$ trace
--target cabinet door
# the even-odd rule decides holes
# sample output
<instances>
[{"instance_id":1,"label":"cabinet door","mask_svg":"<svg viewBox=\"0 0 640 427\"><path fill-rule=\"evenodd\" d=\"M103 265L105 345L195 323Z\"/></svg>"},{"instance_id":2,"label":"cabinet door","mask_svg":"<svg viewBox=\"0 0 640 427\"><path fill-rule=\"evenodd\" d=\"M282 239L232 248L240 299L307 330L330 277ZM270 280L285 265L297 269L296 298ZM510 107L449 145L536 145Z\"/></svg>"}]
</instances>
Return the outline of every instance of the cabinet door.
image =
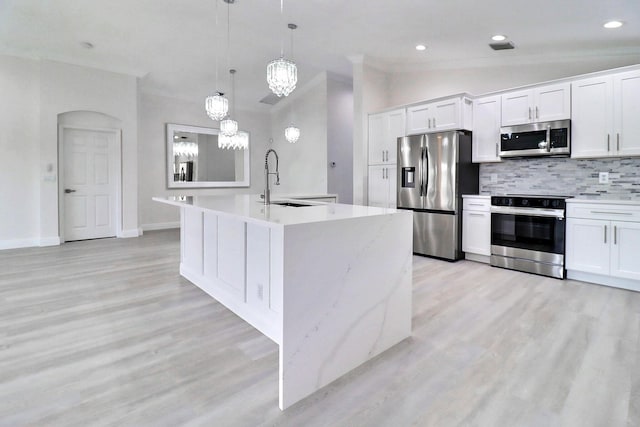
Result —
<instances>
[{"instance_id":1,"label":"cabinet door","mask_svg":"<svg viewBox=\"0 0 640 427\"><path fill-rule=\"evenodd\" d=\"M567 222L566 235L567 239L566 244L566 268L572 270L605 275L609 274L610 259L609 252L611 237L611 225L609 221L568 218Z\"/></svg>"},{"instance_id":2,"label":"cabinet door","mask_svg":"<svg viewBox=\"0 0 640 427\"><path fill-rule=\"evenodd\" d=\"M407 135L418 134L429 132L431 123L432 114L431 105L429 104L425 104L407 108Z\"/></svg>"},{"instance_id":3,"label":"cabinet door","mask_svg":"<svg viewBox=\"0 0 640 427\"><path fill-rule=\"evenodd\" d=\"M397 153L397 138L405 136L406 130L406 114L404 109L388 112L388 134L385 143L385 149L387 152L385 158L388 163L396 163Z\"/></svg>"},{"instance_id":4,"label":"cabinet door","mask_svg":"<svg viewBox=\"0 0 640 427\"><path fill-rule=\"evenodd\" d=\"M499 95L475 99L473 106L474 125L472 136L472 161L476 163L501 161L498 155L499 150L500 132L501 97Z\"/></svg>"},{"instance_id":5,"label":"cabinet door","mask_svg":"<svg viewBox=\"0 0 640 427\"><path fill-rule=\"evenodd\" d=\"M387 178L388 190L387 203L387 207L392 208L397 208L397 167L394 165L385 166L387 170L385 174Z\"/></svg>"},{"instance_id":6,"label":"cabinet door","mask_svg":"<svg viewBox=\"0 0 640 427\"><path fill-rule=\"evenodd\" d=\"M431 111L432 125L429 131L441 131L458 129L460 126L460 98L451 99L437 102L431 104Z\"/></svg>"},{"instance_id":7,"label":"cabinet door","mask_svg":"<svg viewBox=\"0 0 640 427\"><path fill-rule=\"evenodd\" d=\"M385 137L387 133L386 128L387 130L386 117L382 112L381 114L370 115L368 122L368 164L375 164L383 162L385 146Z\"/></svg>"},{"instance_id":8,"label":"cabinet door","mask_svg":"<svg viewBox=\"0 0 640 427\"><path fill-rule=\"evenodd\" d=\"M572 83L572 113L571 158L582 158L605 157L609 155L612 146L613 108L613 85L611 76L605 76L576 81Z\"/></svg>"},{"instance_id":9,"label":"cabinet door","mask_svg":"<svg viewBox=\"0 0 640 427\"><path fill-rule=\"evenodd\" d=\"M640 71L633 71L631 72L621 73L613 77L614 96L615 144L615 148L617 155L624 156L635 156L640 155Z\"/></svg>"},{"instance_id":10,"label":"cabinet door","mask_svg":"<svg viewBox=\"0 0 640 427\"><path fill-rule=\"evenodd\" d=\"M490 233L491 223L490 212L463 211L463 223L462 246L464 252L482 255L490 256Z\"/></svg>"},{"instance_id":11,"label":"cabinet door","mask_svg":"<svg viewBox=\"0 0 640 427\"><path fill-rule=\"evenodd\" d=\"M611 221L612 230L611 255L611 268L610 275L618 277L636 280L640 280L640 264L639 260L640 250L640 223Z\"/></svg>"},{"instance_id":12,"label":"cabinet door","mask_svg":"<svg viewBox=\"0 0 640 427\"><path fill-rule=\"evenodd\" d=\"M383 165L375 165L369 167L368 182L368 205L378 207L387 207L389 187L388 181L386 177L387 167Z\"/></svg>"},{"instance_id":13,"label":"cabinet door","mask_svg":"<svg viewBox=\"0 0 640 427\"><path fill-rule=\"evenodd\" d=\"M542 122L547 121L562 120L571 118L571 98L570 96L571 90L569 82L564 84L550 85L534 89L534 97L533 116L535 122Z\"/></svg>"},{"instance_id":14,"label":"cabinet door","mask_svg":"<svg viewBox=\"0 0 640 427\"><path fill-rule=\"evenodd\" d=\"M525 90L521 91L516 91L508 93L502 95L501 102L502 106L501 119L501 126L508 126L529 123L533 121L533 113L532 109L533 99L533 92L530 90Z\"/></svg>"}]
</instances>

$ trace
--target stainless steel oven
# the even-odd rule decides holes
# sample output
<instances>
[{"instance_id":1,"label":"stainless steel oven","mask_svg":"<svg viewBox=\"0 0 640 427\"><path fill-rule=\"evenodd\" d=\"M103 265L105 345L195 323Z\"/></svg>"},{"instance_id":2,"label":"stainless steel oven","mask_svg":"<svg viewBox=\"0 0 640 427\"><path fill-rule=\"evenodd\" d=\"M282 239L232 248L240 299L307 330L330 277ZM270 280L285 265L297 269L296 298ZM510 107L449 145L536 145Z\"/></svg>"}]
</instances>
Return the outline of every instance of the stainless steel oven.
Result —
<instances>
[{"instance_id":1,"label":"stainless steel oven","mask_svg":"<svg viewBox=\"0 0 640 427\"><path fill-rule=\"evenodd\" d=\"M559 278L565 278L564 260L565 256L565 197L523 196L493 196L491 200L491 265Z\"/></svg>"}]
</instances>

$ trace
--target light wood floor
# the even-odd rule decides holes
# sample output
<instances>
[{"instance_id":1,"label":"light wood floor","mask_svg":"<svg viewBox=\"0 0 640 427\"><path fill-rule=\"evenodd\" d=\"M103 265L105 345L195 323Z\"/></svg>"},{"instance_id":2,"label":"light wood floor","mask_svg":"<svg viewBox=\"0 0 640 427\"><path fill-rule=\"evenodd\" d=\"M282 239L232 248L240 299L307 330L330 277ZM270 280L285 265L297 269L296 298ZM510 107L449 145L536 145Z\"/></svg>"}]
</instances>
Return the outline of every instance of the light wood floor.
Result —
<instances>
[{"instance_id":1,"label":"light wood floor","mask_svg":"<svg viewBox=\"0 0 640 427\"><path fill-rule=\"evenodd\" d=\"M468 262L449 263L415 256L413 336L284 412L277 408L278 380L278 346L178 275L179 235L174 231L150 232L137 239L111 239L70 243L57 247L0 251L0 425L5 426L111 426L272 426L629 426L640 426L640 293L569 281L559 281Z\"/></svg>"}]
</instances>

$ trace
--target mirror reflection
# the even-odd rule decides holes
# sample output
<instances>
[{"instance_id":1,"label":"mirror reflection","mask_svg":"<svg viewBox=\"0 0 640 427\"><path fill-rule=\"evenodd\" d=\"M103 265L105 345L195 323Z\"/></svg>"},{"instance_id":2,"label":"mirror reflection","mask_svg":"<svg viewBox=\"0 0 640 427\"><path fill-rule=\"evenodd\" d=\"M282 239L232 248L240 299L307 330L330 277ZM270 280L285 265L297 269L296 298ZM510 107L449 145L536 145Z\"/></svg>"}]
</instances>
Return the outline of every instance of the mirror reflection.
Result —
<instances>
[{"instance_id":1,"label":"mirror reflection","mask_svg":"<svg viewBox=\"0 0 640 427\"><path fill-rule=\"evenodd\" d=\"M172 124L167 124L168 182L169 188L199 187L234 187L249 186L249 149L229 149L219 147L218 141L219 133L218 129ZM240 135L248 141L248 133L239 131Z\"/></svg>"}]
</instances>

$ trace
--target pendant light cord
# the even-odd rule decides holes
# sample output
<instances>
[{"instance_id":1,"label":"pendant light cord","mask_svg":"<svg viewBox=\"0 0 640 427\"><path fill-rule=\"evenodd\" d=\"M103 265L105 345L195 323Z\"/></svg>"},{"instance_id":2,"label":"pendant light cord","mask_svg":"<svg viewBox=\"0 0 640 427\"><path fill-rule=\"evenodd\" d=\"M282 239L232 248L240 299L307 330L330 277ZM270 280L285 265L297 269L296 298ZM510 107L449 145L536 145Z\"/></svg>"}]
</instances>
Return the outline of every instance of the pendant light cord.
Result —
<instances>
[{"instance_id":1,"label":"pendant light cord","mask_svg":"<svg viewBox=\"0 0 640 427\"><path fill-rule=\"evenodd\" d=\"M283 6L284 0L280 0L281 6L280 4L281 10L281 23L284 28L285 19L284 21ZM281 37L281 57L284 58L284 37Z\"/></svg>"},{"instance_id":2,"label":"pendant light cord","mask_svg":"<svg viewBox=\"0 0 640 427\"><path fill-rule=\"evenodd\" d=\"M219 94L218 81L218 70L219 66L218 62L219 48L219 44L218 29L219 31L218 22L218 0L216 0L215 5L215 32L214 37L215 35L215 85L216 85L215 89Z\"/></svg>"}]
</instances>

